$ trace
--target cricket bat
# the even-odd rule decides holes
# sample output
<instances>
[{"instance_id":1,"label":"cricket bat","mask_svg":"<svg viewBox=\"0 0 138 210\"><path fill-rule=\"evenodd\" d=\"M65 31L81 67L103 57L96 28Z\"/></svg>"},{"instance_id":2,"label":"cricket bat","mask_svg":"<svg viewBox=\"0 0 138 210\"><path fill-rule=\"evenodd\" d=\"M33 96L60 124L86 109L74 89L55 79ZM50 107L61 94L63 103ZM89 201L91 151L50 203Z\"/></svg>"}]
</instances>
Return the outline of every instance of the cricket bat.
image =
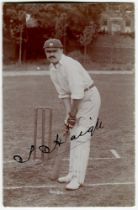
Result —
<instances>
[{"instance_id":1,"label":"cricket bat","mask_svg":"<svg viewBox=\"0 0 138 210\"><path fill-rule=\"evenodd\" d=\"M66 151L67 153L68 145L69 145L67 140L69 136L69 132L67 133L64 135L63 134L64 139L64 143L59 146L58 148L57 155L56 154L54 165L51 173L49 178L54 181L55 179L56 181L59 177L61 167L63 158L64 158Z\"/></svg>"}]
</instances>

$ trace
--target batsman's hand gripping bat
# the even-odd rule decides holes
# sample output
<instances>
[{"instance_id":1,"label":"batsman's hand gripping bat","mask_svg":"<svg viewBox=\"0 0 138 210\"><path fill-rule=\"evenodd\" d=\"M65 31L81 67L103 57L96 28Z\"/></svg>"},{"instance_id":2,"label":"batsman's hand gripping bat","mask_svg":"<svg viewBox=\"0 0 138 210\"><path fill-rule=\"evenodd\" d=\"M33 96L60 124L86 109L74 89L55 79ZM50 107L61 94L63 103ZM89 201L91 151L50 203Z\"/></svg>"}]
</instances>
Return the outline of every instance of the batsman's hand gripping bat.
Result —
<instances>
[{"instance_id":1,"label":"batsman's hand gripping bat","mask_svg":"<svg viewBox=\"0 0 138 210\"><path fill-rule=\"evenodd\" d=\"M69 136L69 127L68 129L66 128L65 132L63 134L63 141L65 142L58 147L57 156L56 154L54 165L51 173L49 178L52 180L57 180L59 177L59 175L62 163L62 158L63 160L64 155L66 152L68 148L68 142L67 140Z\"/></svg>"}]
</instances>

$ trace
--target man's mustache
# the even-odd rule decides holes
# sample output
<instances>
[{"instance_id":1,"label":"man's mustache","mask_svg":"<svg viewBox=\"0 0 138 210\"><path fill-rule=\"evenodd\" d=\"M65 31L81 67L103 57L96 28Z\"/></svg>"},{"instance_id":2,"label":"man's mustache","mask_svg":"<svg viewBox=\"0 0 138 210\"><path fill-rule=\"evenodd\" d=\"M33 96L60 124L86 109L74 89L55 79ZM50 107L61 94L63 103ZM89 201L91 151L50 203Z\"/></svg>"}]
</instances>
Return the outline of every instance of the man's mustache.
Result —
<instances>
[{"instance_id":1,"label":"man's mustache","mask_svg":"<svg viewBox=\"0 0 138 210\"><path fill-rule=\"evenodd\" d=\"M48 58L55 58L57 57L51 56Z\"/></svg>"}]
</instances>

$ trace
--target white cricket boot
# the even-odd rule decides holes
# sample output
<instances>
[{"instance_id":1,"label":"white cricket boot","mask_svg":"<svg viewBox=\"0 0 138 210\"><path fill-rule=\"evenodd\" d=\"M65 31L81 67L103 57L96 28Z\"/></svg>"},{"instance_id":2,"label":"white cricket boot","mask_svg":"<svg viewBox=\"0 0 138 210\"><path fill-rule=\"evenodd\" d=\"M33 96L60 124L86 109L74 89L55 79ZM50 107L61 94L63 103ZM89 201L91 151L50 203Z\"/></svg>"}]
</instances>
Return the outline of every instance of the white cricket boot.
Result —
<instances>
[{"instance_id":1,"label":"white cricket boot","mask_svg":"<svg viewBox=\"0 0 138 210\"><path fill-rule=\"evenodd\" d=\"M77 177L73 177L71 181L67 186L66 184L66 189L69 190L75 190L79 189L80 185L80 183L78 181Z\"/></svg>"},{"instance_id":2,"label":"white cricket boot","mask_svg":"<svg viewBox=\"0 0 138 210\"><path fill-rule=\"evenodd\" d=\"M66 183L70 182L72 178L72 174L69 174L66 176L58 178L58 182L62 183Z\"/></svg>"}]
</instances>

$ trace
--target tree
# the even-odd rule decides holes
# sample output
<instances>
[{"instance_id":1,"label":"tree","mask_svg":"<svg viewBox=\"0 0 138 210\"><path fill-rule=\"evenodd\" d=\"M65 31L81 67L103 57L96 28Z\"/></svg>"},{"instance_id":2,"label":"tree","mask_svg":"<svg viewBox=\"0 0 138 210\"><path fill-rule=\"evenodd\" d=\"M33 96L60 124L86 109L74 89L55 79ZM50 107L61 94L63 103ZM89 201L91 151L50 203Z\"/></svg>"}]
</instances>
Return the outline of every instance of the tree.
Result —
<instances>
[{"instance_id":1,"label":"tree","mask_svg":"<svg viewBox=\"0 0 138 210\"><path fill-rule=\"evenodd\" d=\"M55 26L55 37L59 39L62 39L63 37L63 43L65 50L66 48L66 35L67 37L66 30L68 25L67 21L67 17L66 13L62 13L59 17L60 18L57 18Z\"/></svg>"},{"instance_id":2,"label":"tree","mask_svg":"<svg viewBox=\"0 0 138 210\"><path fill-rule=\"evenodd\" d=\"M80 42L82 46L83 44L84 48L84 63L86 62L87 52L87 48L88 46L91 42L95 33L96 29L96 25L91 21L89 25L85 27L83 33L80 37Z\"/></svg>"},{"instance_id":3,"label":"tree","mask_svg":"<svg viewBox=\"0 0 138 210\"><path fill-rule=\"evenodd\" d=\"M13 40L19 47L19 62L21 62L22 52L23 51L22 47L22 43L28 42L26 35L28 32L28 28L33 27L29 25L31 25L40 31L40 27L43 31L43 35L39 38L41 43L44 38L56 37L55 36L62 39L65 47L68 38L72 44L77 42L79 46L78 38L82 33L82 32L91 20L95 23L98 23L99 17L104 5L105 4L99 3L51 3L47 2L39 3L17 3L13 3L3 3L3 20L4 24L3 35L9 40ZM30 23L26 23L26 18L30 14ZM86 29L85 33L84 31L86 38L88 33ZM38 20L36 25L34 20ZM69 37L68 32L72 35ZM32 31L33 34L37 30ZM30 43L33 45L33 42ZM31 34L30 32L31 36L34 36ZM33 47L35 47L35 43L34 45Z\"/></svg>"}]
</instances>

